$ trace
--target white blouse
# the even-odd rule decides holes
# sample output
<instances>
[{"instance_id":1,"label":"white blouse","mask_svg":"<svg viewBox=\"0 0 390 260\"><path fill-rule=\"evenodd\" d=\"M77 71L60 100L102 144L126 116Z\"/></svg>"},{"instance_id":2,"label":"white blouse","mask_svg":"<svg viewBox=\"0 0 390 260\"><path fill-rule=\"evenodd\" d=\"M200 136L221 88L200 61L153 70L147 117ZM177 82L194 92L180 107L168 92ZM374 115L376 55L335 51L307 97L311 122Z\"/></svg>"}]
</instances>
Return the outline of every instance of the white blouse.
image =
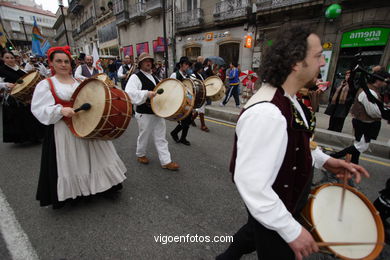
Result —
<instances>
[{"instance_id":1,"label":"white blouse","mask_svg":"<svg viewBox=\"0 0 390 260\"><path fill-rule=\"evenodd\" d=\"M34 116L43 124L48 125L56 123L63 117L61 113L62 105L58 104L55 104L55 100L50 90L50 86L48 80L45 79L38 83L35 89L32 100L31 105L31 110ZM75 79L73 84L66 84L59 82L57 78L54 76L51 78L53 82L55 91L59 98L68 101L79 84Z\"/></svg>"}]
</instances>

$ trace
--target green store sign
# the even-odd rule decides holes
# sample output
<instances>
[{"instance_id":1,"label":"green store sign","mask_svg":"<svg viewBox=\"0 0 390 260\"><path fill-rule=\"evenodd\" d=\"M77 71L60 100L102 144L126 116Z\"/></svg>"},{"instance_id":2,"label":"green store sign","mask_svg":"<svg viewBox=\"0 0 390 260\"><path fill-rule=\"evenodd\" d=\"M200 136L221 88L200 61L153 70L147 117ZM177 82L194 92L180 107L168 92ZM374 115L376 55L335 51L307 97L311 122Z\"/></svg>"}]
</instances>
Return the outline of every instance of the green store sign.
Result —
<instances>
[{"instance_id":1,"label":"green store sign","mask_svg":"<svg viewBox=\"0 0 390 260\"><path fill-rule=\"evenodd\" d=\"M390 28L383 28L376 27L372 28L367 28L346 32L342 35L341 48L351 47L355 47L376 46L381 46L386 45L389 37Z\"/></svg>"}]
</instances>

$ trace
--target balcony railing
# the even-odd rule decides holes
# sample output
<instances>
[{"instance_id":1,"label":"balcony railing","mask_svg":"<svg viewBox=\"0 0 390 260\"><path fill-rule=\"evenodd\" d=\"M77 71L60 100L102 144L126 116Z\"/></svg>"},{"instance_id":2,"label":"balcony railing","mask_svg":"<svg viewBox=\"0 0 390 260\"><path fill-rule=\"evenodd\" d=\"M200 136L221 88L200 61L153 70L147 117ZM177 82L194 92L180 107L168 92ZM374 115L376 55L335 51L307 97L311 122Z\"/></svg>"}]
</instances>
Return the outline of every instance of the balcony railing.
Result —
<instances>
[{"instance_id":1,"label":"balcony railing","mask_svg":"<svg viewBox=\"0 0 390 260\"><path fill-rule=\"evenodd\" d=\"M162 4L161 0L150 0L146 2L145 11L146 14L151 15L155 15L161 13L162 9Z\"/></svg>"},{"instance_id":2,"label":"balcony railing","mask_svg":"<svg viewBox=\"0 0 390 260\"><path fill-rule=\"evenodd\" d=\"M118 15L124 11L128 11L128 4L127 0L114 0L113 5L113 11L114 15Z\"/></svg>"},{"instance_id":3,"label":"balcony railing","mask_svg":"<svg viewBox=\"0 0 390 260\"><path fill-rule=\"evenodd\" d=\"M249 0L226 0L228 1L224 1L216 3L214 13L214 19L217 21L223 21L227 19L234 19L242 17L246 17L251 9L251 4Z\"/></svg>"},{"instance_id":4,"label":"balcony railing","mask_svg":"<svg viewBox=\"0 0 390 260\"><path fill-rule=\"evenodd\" d=\"M310 0L257 0L256 3L257 7L257 11L261 11L279 8L284 7L292 6L298 4L314 2L316 1Z\"/></svg>"},{"instance_id":5,"label":"balcony railing","mask_svg":"<svg viewBox=\"0 0 390 260\"><path fill-rule=\"evenodd\" d=\"M69 8L68 10L73 13L74 13L74 14L79 12L83 7L84 6L80 4L80 0L71 0L69 3Z\"/></svg>"},{"instance_id":6,"label":"balcony railing","mask_svg":"<svg viewBox=\"0 0 390 260\"><path fill-rule=\"evenodd\" d=\"M129 9L129 17L130 21L134 21L142 19L146 17L145 8L145 4L143 3L137 3L132 5L131 5Z\"/></svg>"},{"instance_id":7,"label":"balcony railing","mask_svg":"<svg viewBox=\"0 0 390 260\"><path fill-rule=\"evenodd\" d=\"M177 13L176 18L176 25L177 29L182 30L188 28L198 27L202 25L203 21L203 10L199 8L191 10L190 11Z\"/></svg>"},{"instance_id":8,"label":"balcony railing","mask_svg":"<svg viewBox=\"0 0 390 260\"><path fill-rule=\"evenodd\" d=\"M81 24L80 29L81 32L83 32L87 30L88 29L93 26L93 17L90 17L90 18L85 21L85 22Z\"/></svg>"}]
</instances>

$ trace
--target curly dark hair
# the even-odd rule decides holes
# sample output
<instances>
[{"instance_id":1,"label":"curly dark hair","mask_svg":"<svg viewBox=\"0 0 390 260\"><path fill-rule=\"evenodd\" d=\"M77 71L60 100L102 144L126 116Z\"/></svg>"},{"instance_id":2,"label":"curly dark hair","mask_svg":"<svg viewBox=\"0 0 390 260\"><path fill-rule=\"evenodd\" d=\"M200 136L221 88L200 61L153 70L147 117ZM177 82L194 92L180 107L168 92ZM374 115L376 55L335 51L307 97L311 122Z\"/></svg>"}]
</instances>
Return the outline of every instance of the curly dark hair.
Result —
<instances>
[{"instance_id":1,"label":"curly dark hair","mask_svg":"<svg viewBox=\"0 0 390 260\"><path fill-rule=\"evenodd\" d=\"M263 82L269 83L275 87L281 87L291 72L293 67L296 63L305 60L307 49L307 38L312 32L306 28L298 27L292 27L281 32L277 37L272 46L271 46L266 50L260 70L260 74Z\"/></svg>"}]
</instances>

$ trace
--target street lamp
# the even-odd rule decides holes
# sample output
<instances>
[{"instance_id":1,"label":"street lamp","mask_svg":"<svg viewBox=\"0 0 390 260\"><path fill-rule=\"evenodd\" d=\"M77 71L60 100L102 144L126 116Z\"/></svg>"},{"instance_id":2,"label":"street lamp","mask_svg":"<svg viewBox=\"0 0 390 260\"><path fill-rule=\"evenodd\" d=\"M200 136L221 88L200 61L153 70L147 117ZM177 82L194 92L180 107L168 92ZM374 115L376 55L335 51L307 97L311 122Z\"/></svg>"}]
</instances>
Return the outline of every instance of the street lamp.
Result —
<instances>
[{"instance_id":1,"label":"street lamp","mask_svg":"<svg viewBox=\"0 0 390 260\"><path fill-rule=\"evenodd\" d=\"M58 4L60 8L62 17L63 17L63 23L65 31L66 41L67 41L67 45L70 46L68 37L67 32L65 17L63 11L63 6L64 8L63 2L62 0L58 0Z\"/></svg>"},{"instance_id":2,"label":"street lamp","mask_svg":"<svg viewBox=\"0 0 390 260\"><path fill-rule=\"evenodd\" d=\"M22 16L19 17L21 23L23 27L24 32L26 40L26 44L28 44L28 39L27 34L25 28L24 17Z\"/></svg>"}]
</instances>

